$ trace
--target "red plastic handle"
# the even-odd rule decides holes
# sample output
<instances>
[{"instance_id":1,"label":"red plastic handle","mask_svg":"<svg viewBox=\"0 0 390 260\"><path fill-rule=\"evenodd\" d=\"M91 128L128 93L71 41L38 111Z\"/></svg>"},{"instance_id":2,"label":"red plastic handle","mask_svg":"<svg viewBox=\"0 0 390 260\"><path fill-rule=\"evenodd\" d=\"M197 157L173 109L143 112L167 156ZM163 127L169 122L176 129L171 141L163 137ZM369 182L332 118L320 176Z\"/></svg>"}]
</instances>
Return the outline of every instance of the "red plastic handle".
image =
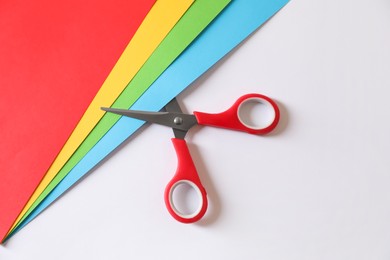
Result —
<instances>
[{"instance_id":1,"label":"red plastic handle","mask_svg":"<svg viewBox=\"0 0 390 260\"><path fill-rule=\"evenodd\" d=\"M186 141L181 139L173 138L172 137L172 141L175 148L178 159L178 166L175 175L166 187L165 192L165 203L168 210L171 215L178 221L185 223L193 223L201 219L204 215L206 213L208 204L206 191L201 182L190 154ZM201 199L201 202L198 208L194 213L190 214L184 214L179 211L175 206L173 202L173 192L177 185L184 183L191 185L196 191Z\"/></svg>"},{"instance_id":2,"label":"red plastic handle","mask_svg":"<svg viewBox=\"0 0 390 260\"><path fill-rule=\"evenodd\" d=\"M215 114L211 114L200 112L194 112L194 116L195 115L199 124L225 128L235 130L247 132L253 134L266 134L272 131L277 125L279 121L280 116L280 112L278 106L273 100L266 96L259 94L248 94L241 97L227 110L221 113ZM258 101L261 103L269 104L273 110L274 114L272 119L269 124L263 127L258 127L247 124L240 118L239 112L241 105L245 103L252 101Z\"/></svg>"}]
</instances>

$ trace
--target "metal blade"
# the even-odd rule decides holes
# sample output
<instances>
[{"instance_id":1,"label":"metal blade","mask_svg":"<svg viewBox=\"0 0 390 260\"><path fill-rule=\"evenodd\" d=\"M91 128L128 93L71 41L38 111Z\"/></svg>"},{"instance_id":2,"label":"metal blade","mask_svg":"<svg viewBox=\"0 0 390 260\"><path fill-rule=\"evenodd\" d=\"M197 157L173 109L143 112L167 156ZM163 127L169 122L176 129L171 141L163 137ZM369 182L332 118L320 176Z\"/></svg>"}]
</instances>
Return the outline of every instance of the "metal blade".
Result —
<instances>
[{"instance_id":1,"label":"metal blade","mask_svg":"<svg viewBox=\"0 0 390 260\"><path fill-rule=\"evenodd\" d=\"M176 98L173 99L164 107L167 112L178 113L182 113L182 109L181 109L179 104Z\"/></svg>"},{"instance_id":2,"label":"metal blade","mask_svg":"<svg viewBox=\"0 0 390 260\"><path fill-rule=\"evenodd\" d=\"M164 107L167 112L178 112L182 113L182 111L178 102L176 98L174 98ZM182 139L184 139L188 131L187 130L185 131L173 128L172 129L174 133L175 138Z\"/></svg>"},{"instance_id":3,"label":"metal blade","mask_svg":"<svg viewBox=\"0 0 390 260\"><path fill-rule=\"evenodd\" d=\"M162 112L154 112L142 111L119 109L102 107L101 109L107 112L115 113L116 114L133 118L149 122L167 126L172 128L177 129L184 131L188 131L192 127L197 124L196 116L192 115L184 114L180 113Z\"/></svg>"}]
</instances>

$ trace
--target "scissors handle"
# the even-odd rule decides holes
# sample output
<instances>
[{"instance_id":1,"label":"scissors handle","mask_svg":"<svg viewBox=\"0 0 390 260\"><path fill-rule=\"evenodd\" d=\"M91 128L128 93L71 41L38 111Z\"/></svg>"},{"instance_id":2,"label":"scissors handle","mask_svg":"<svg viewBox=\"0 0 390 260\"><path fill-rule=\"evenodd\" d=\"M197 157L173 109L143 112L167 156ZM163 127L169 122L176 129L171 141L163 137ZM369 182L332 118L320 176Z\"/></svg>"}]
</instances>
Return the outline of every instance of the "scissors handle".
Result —
<instances>
[{"instance_id":1,"label":"scissors handle","mask_svg":"<svg viewBox=\"0 0 390 260\"><path fill-rule=\"evenodd\" d=\"M220 127L238 131L242 131L247 132L253 134L266 134L272 131L277 125L279 121L280 116L280 112L278 107L276 103L271 99L265 95L257 94L247 94L242 96L227 110L221 113L216 114L212 114L200 112L193 112L199 124L217 127ZM240 109L243 104L247 102L251 102L256 101L263 104L270 106L273 111L273 115L271 119L266 126L257 127L244 122L240 115Z\"/></svg>"},{"instance_id":2,"label":"scissors handle","mask_svg":"<svg viewBox=\"0 0 390 260\"><path fill-rule=\"evenodd\" d=\"M199 220L203 217L206 212L208 204L206 191L201 182L194 164L188 148L187 144L185 140L176 138L172 138L173 145L174 145L178 160L178 165L177 170L174 176L171 180L166 187L165 192L165 203L168 210L171 215L178 221L184 223L193 223ZM176 187L181 184L187 184L194 188L200 198L200 204L196 211L190 214L184 214L177 209L174 204L173 199L173 193Z\"/></svg>"}]
</instances>

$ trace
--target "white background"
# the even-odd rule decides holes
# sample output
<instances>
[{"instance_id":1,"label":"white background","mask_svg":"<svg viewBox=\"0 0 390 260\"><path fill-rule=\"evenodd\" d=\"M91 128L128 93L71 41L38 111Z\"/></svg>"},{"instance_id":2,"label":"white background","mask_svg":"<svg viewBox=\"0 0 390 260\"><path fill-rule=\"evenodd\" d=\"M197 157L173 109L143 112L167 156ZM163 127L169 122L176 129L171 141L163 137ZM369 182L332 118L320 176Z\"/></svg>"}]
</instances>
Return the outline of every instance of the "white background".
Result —
<instances>
[{"instance_id":1,"label":"white background","mask_svg":"<svg viewBox=\"0 0 390 260\"><path fill-rule=\"evenodd\" d=\"M185 225L174 221L166 211L163 199L164 188L176 170L176 157L170 139L173 135L170 129L155 125L145 128L102 165L8 242L4 247L0 247L0 259L10 260L23 259L232 259L294 259L298 260L339 259L390 259L390 0L329 0L325 1L293 0L264 26L181 95L178 99L186 111L219 112L230 106L239 95L252 92L264 93L278 101L282 112L281 122L275 133L264 137L207 127L193 129L187 137L193 157L209 195L210 205L207 215L199 224Z\"/></svg>"}]
</instances>

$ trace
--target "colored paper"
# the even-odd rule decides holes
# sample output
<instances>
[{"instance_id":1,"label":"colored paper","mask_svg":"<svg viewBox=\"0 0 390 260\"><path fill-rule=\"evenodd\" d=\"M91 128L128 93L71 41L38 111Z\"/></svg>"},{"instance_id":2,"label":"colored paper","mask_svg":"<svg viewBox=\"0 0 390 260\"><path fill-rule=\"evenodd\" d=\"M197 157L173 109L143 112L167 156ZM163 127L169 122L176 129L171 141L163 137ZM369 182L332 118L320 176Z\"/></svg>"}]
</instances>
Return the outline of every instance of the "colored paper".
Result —
<instances>
[{"instance_id":1,"label":"colored paper","mask_svg":"<svg viewBox=\"0 0 390 260\"><path fill-rule=\"evenodd\" d=\"M193 2L195 0L160 0L154 5L129 43L91 103L69 138L35 191L11 228L14 228L31 206L38 198L60 170L99 121L104 114L100 108L102 103L111 106L116 99L149 57Z\"/></svg>"},{"instance_id":2,"label":"colored paper","mask_svg":"<svg viewBox=\"0 0 390 260\"><path fill-rule=\"evenodd\" d=\"M1 88L0 101L0 136L1 140L0 155L0 240L4 237L30 197L78 122L131 38L156 0L114 0L110 1L98 0L93 2L73 0L62 1L42 0L5 0L0 2L0 84Z\"/></svg>"},{"instance_id":3,"label":"colored paper","mask_svg":"<svg viewBox=\"0 0 390 260\"><path fill-rule=\"evenodd\" d=\"M196 0L193 4L151 56L115 102L113 106L122 107L130 107L159 76L185 49L220 12L231 0L216 0L212 1L206 0ZM115 123L120 117L113 114L105 114L101 121L97 124L93 130L78 149L53 180L33 204L24 216L27 216L41 202L70 171L105 134ZM102 100L99 106L110 106Z\"/></svg>"},{"instance_id":4,"label":"colored paper","mask_svg":"<svg viewBox=\"0 0 390 260\"><path fill-rule=\"evenodd\" d=\"M264 0L234 0L220 15L191 45L150 87L134 104L131 109L141 110L158 111L196 79L200 76L254 31L288 2L288 0L276 0L272 1ZM24 226L28 223L81 178L137 130L142 126L144 122L126 117L122 117L114 126L89 152L36 209L17 228L15 232Z\"/></svg>"}]
</instances>

